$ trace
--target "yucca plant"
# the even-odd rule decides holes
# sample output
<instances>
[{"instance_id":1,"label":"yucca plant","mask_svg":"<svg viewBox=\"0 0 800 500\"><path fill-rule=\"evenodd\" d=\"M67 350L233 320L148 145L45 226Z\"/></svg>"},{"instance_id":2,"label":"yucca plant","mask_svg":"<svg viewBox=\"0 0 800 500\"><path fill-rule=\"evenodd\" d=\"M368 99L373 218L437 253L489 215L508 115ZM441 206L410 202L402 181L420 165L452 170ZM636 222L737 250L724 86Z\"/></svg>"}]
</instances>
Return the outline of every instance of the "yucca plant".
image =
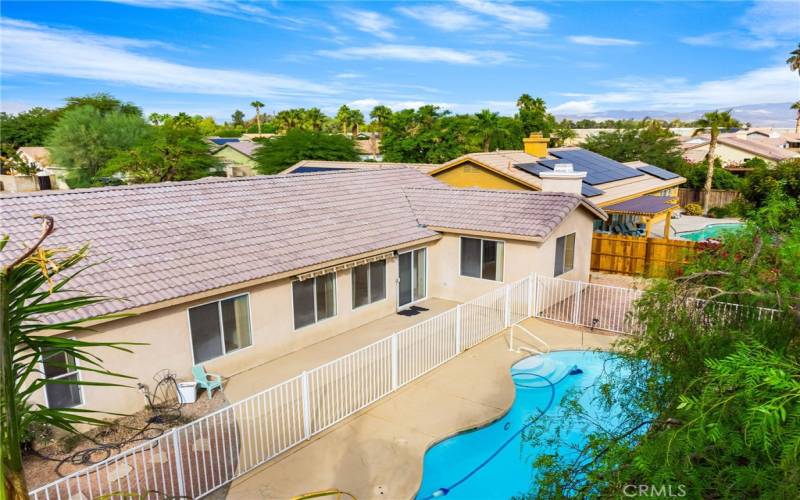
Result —
<instances>
[{"instance_id":1,"label":"yucca plant","mask_svg":"<svg viewBox=\"0 0 800 500\"><path fill-rule=\"evenodd\" d=\"M0 470L4 479L3 497L12 500L28 499L28 493L23 470L21 444L25 429L40 422L76 434L78 424L100 425L104 423L93 410L72 408L50 408L30 401L31 396L49 384L109 386L124 386L118 383L83 381L80 376L75 378L48 379L40 368L44 356L48 356L48 364L71 371L90 372L112 377L131 378L105 369L96 352L100 347L132 352L126 347L135 344L94 342L64 338L58 334L87 331L87 322L110 319L121 315L98 316L85 319L64 319L64 313L102 302L106 297L90 295L68 287L76 275L92 266L85 262L88 245L76 251L44 248L43 244L54 228L53 218L45 216L36 216L44 222L39 240L20 255L2 259L7 264L0 268L0 322L2 326L0 345L0 388L2 392L0 404L2 460ZM0 255L5 256L9 236L0 237ZM62 364L53 360L62 359Z\"/></svg>"}]
</instances>

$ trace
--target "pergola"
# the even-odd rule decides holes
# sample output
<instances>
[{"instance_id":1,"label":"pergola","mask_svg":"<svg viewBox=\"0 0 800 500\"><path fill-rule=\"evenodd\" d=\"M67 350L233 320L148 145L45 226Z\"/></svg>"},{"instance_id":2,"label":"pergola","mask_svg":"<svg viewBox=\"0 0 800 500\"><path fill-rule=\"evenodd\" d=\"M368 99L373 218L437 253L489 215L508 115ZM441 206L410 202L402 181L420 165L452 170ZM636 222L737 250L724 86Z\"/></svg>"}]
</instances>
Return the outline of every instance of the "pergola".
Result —
<instances>
[{"instance_id":1,"label":"pergola","mask_svg":"<svg viewBox=\"0 0 800 500\"><path fill-rule=\"evenodd\" d=\"M671 215L673 210L678 208L674 197L669 196L644 195L639 197L602 207L609 214L638 216L645 224L645 237L649 237L651 230L651 224L655 221L665 218L664 238L669 239Z\"/></svg>"}]
</instances>

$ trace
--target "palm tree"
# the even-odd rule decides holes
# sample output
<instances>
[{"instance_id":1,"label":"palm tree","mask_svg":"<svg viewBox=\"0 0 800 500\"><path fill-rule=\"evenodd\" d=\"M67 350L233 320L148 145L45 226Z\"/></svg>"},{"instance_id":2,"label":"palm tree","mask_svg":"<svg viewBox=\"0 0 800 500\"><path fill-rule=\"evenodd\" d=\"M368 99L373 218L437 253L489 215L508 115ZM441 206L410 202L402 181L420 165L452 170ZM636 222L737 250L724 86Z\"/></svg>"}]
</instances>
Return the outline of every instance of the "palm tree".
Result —
<instances>
[{"instance_id":1,"label":"palm tree","mask_svg":"<svg viewBox=\"0 0 800 500\"><path fill-rule=\"evenodd\" d=\"M701 118L696 121L697 129L693 132L693 136L709 133L709 141L708 152L705 159L707 166L707 175L704 186L703 209L703 215L707 214L716 158L716 148L719 135L722 130L739 127L741 124L731 116L731 110L725 111L717 111L705 113Z\"/></svg>"},{"instance_id":2,"label":"palm tree","mask_svg":"<svg viewBox=\"0 0 800 500\"><path fill-rule=\"evenodd\" d=\"M500 125L499 113L484 108L481 112L475 114L475 122L472 130L479 135L482 146L484 152L488 152L492 143L497 141L507 131Z\"/></svg>"},{"instance_id":3,"label":"palm tree","mask_svg":"<svg viewBox=\"0 0 800 500\"><path fill-rule=\"evenodd\" d=\"M150 121L153 125L157 126L164 122L163 121L169 116L165 114L161 114L154 112L148 116L148 121Z\"/></svg>"},{"instance_id":4,"label":"palm tree","mask_svg":"<svg viewBox=\"0 0 800 500\"><path fill-rule=\"evenodd\" d=\"M264 107L263 103L257 100L254 101L249 104L256 109L256 114L257 128L258 134L261 134L261 116L260 111L262 107Z\"/></svg>"},{"instance_id":5,"label":"palm tree","mask_svg":"<svg viewBox=\"0 0 800 500\"><path fill-rule=\"evenodd\" d=\"M357 138L359 131L359 126L364 125L365 121L363 113L359 110L353 109L350 113L350 119L349 119L351 130L352 138Z\"/></svg>"},{"instance_id":6,"label":"palm tree","mask_svg":"<svg viewBox=\"0 0 800 500\"><path fill-rule=\"evenodd\" d=\"M380 135L383 136L384 129L386 124L392 115L392 110L388 106L382 105L376 105L369 114L371 118L376 124Z\"/></svg>"},{"instance_id":7,"label":"palm tree","mask_svg":"<svg viewBox=\"0 0 800 500\"><path fill-rule=\"evenodd\" d=\"M234 128L235 127L244 125L244 119L245 115L242 111L237 109L231 116L232 118Z\"/></svg>"},{"instance_id":8,"label":"palm tree","mask_svg":"<svg viewBox=\"0 0 800 500\"><path fill-rule=\"evenodd\" d=\"M342 133L346 135L349 128L350 128L352 116L352 112L350 108L346 105L342 105L339 109L335 118L342 128Z\"/></svg>"},{"instance_id":9,"label":"palm tree","mask_svg":"<svg viewBox=\"0 0 800 500\"><path fill-rule=\"evenodd\" d=\"M304 111L304 121L306 125L316 132L321 131L325 122L327 118L326 115L318 108L314 107Z\"/></svg>"},{"instance_id":10,"label":"palm tree","mask_svg":"<svg viewBox=\"0 0 800 500\"><path fill-rule=\"evenodd\" d=\"M797 71L800 75L800 43L798 43L798 47L791 52L789 57L786 61L792 71Z\"/></svg>"},{"instance_id":11,"label":"palm tree","mask_svg":"<svg viewBox=\"0 0 800 500\"><path fill-rule=\"evenodd\" d=\"M795 134L800 134L800 101L796 101L793 105L792 103L791 109L796 110L797 113L796 118Z\"/></svg>"}]
</instances>

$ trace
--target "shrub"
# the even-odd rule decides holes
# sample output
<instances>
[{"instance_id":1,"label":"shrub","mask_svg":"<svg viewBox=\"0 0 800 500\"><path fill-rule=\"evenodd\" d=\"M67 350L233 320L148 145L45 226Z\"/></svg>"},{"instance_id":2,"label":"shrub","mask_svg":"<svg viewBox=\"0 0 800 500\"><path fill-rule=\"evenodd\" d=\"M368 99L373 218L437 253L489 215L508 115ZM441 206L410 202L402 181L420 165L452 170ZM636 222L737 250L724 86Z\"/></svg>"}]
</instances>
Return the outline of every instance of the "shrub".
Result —
<instances>
[{"instance_id":1,"label":"shrub","mask_svg":"<svg viewBox=\"0 0 800 500\"><path fill-rule=\"evenodd\" d=\"M688 203L684 208L685 213L688 215L696 216L698 215L702 215L703 211L701 205L694 203Z\"/></svg>"}]
</instances>

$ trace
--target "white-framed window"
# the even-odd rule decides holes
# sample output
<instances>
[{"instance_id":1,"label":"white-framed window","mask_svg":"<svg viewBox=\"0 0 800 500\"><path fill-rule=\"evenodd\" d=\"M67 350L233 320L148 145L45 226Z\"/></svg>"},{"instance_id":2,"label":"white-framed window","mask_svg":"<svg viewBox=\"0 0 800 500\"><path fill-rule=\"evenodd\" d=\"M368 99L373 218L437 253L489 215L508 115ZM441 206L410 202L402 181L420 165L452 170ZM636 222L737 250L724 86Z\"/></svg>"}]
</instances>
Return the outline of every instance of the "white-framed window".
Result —
<instances>
[{"instance_id":1,"label":"white-framed window","mask_svg":"<svg viewBox=\"0 0 800 500\"><path fill-rule=\"evenodd\" d=\"M558 276L574 269L574 264L575 232L567 235L557 238L556 243L555 265L554 276Z\"/></svg>"},{"instance_id":2,"label":"white-framed window","mask_svg":"<svg viewBox=\"0 0 800 500\"><path fill-rule=\"evenodd\" d=\"M499 281L503 281L504 255L504 242L495 240L482 239L466 237L461 236L460 265L460 274L463 276Z\"/></svg>"},{"instance_id":3,"label":"white-framed window","mask_svg":"<svg viewBox=\"0 0 800 500\"><path fill-rule=\"evenodd\" d=\"M200 363L224 355L251 345L251 333L249 295L243 294L189 308L188 311L194 363Z\"/></svg>"},{"instance_id":4,"label":"white-framed window","mask_svg":"<svg viewBox=\"0 0 800 500\"><path fill-rule=\"evenodd\" d=\"M298 329L318 322L336 315L336 273L332 272L313 278L300 281L294 281L292 285L294 322L294 328Z\"/></svg>"},{"instance_id":5,"label":"white-framed window","mask_svg":"<svg viewBox=\"0 0 800 500\"><path fill-rule=\"evenodd\" d=\"M83 404L81 386L70 382L76 382L80 380L75 357L63 352L56 352L49 354L44 354L42 358L42 365L45 378L61 382L45 383L45 390L46 405L50 408L73 408Z\"/></svg>"},{"instance_id":6,"label":"white-framed window","mask_svg":"<svg viewBox=\"0 0 800 500\"><path fill-rule=\"evenodd\" d=\"M352 292L352 307L353 309L379 301L386 298L386 259L354 267L351 272Z\"/></svg>"}]
</instances>

